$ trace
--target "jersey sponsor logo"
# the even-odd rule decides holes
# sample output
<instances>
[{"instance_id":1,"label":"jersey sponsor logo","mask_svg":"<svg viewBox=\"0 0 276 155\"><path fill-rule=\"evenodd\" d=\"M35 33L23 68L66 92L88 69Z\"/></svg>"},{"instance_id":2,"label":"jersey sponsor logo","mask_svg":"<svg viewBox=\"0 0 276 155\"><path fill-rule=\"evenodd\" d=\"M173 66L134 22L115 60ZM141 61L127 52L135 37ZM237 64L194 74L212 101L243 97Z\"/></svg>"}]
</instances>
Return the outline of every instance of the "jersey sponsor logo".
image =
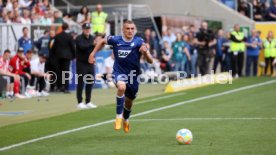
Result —
<instances>
[{"instance_id":1,"label":"jersey sponsor logo","mask_svg":"<svg viewBox=\"0 0 276 155\"><path fill-rule=\"evenodd\" d=\"M126 58L131 52L131 50L118 50L118 57L121 58Z\"/></svg>"},{"instance_id":2,"label":"jersey sponsor logo","mask_svg":"<svg viewBox=\"0 0 276 155\"><path fill-rule=\"evenodd\" d=\"M133 47L135 45L134 41L133 44L132 42L130 46Z\"/></svg>"}]
</instances>

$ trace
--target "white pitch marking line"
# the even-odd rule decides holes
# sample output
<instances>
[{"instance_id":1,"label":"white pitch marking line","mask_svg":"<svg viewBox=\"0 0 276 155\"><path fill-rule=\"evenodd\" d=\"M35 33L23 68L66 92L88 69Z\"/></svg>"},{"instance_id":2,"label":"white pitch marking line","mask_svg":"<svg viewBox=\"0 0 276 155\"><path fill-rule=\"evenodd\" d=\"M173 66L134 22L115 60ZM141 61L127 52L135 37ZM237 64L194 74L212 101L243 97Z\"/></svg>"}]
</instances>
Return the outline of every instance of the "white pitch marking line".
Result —
<instances>
[{"instance_id":1,"label":"white pitch marking line","mask_svg":"<svg viewBox=\"0 0 276 155\"><path fill-rule=\"evenodd\" d=\"M203 100L212 98L229 94L237 92L254 88L262 86L271 84L276 83L276 80L270 80L272 81L262 82L264 83L255 84L227 91L220 93L215 94L201 97L185 101L176 103L171 105L158 108L150 110L132 115L132 118L148 114L159 111L175 107L189 103L190 103ZM22 146L28 144L51 138L79 131L94 127L101 126L112 122L115 120L110 120L86 126L85 126L78 128L73 129L60 132L46 136L29 140L15 144L7 146L0 148L0 151L3 151Z\"/></svg>"},{"instance_id":2,"label":"white pitch marking line","mask_svg":"<svg viewBox=\"0 0 276 155\"><path fill-rule=\"evenodd\" d=\"M134 119L130 121L135 122L143 122L158 121L186 121L193 120L191 121L199 120L197 121L206 120L276 120L276 118L174 118L170 119Z\"/></svg>"}]
</instances>

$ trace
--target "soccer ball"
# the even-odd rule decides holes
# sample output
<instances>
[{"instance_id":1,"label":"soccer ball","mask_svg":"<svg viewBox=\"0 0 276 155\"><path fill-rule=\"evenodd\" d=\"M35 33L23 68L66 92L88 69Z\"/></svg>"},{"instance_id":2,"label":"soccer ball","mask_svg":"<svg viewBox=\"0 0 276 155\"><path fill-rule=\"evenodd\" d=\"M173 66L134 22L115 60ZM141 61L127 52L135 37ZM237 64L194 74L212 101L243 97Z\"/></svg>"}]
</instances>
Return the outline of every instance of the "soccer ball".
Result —
<instances>
[{"instance_id":1,"label":"soccer ball","mask_svg":"<svg viewBox=\"0 0 276 155\"><path fill-rule=\"evenodd\" d=\"M177 130L176 138L177 142L182 145L184 144L187 145L191 143L193 139L193 136L191 131L187 129L182 129L178 131Z\"/></svg>"}]
</instances>

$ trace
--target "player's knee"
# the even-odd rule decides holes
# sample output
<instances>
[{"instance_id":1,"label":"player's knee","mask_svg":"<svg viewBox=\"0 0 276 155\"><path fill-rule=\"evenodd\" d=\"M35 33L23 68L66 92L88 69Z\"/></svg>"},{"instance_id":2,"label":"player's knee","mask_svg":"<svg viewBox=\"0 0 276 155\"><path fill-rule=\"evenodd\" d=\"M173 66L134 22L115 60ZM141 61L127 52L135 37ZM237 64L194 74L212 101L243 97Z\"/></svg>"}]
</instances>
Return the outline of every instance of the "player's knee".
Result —
<instances>
[{"instance_id":1,"label":"player's knee","mask_svg":"<svg viewBox=\"0 0 276 155\"><path fill-rule=\"evenodd\" d=\"M124 93L126 90L126 85L123 83L119 83L117 84L118 90L119 92Z\"/></svg>"},{"instance_id":2,"label":"player's knee","mask_svg":"<svg viewBox=\"0 0 276 155\"><path fill-rule=\"evenodd\" d=\"M125 86L121 85L122 86L118 86L118 91L121 92L125 92L126 88Z\"/></svg>"}]
</instances>

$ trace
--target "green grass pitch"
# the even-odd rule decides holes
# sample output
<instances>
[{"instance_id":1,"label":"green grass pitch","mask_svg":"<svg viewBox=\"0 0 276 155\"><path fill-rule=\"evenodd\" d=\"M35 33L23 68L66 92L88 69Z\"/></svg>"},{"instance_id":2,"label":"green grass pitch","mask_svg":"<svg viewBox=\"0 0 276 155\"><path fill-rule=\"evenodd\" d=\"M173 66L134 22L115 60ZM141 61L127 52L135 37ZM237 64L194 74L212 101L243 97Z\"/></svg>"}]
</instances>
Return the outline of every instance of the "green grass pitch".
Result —
<instances>
[{"instance_id":1,"label":"green grass pitch","mask_svg":"<svg viewBox=\"0 0 276 155\"><path fill-rule=\"evenodd\" d=\"M262 85L231 93L222 94L221 93L249 86L256 84L274 80L273 78L243 78L233 81L233 85L214 85L176 93L178 95L166 94L140 99L136 102L142 102L134 106L132 115L137 115L130 119L131 127L130 133L126 134L122 131L114 131L112 122L103 124L78 131L69 133L20 146L3 151L0 151L0 155L70 155L85 155L89 154L94 155L120 155L124 154L139 155L150 155L154 154L159 155L173 155L182 154L197 155L201 154L236 155L271 155L276 154L276 81L266 85ZM107 121L113 119L115 115L115 104L101 106L97 109L73 112L59 116L52 117L29 122L21 123L0 127L0 148L60 132ZM175 139L176 131L182 128L187 128L192 131L194 138L191 145L178 145ZM174 107L161 109L154 111L149 110L156 109L202 97L202 99L189 102ZM221 94L220 96L203 98L214 94ZM167 95L171 95L171 97L163 97ZM148 113L142 112L151 111Z\"/></svg>"}]
</instances>

